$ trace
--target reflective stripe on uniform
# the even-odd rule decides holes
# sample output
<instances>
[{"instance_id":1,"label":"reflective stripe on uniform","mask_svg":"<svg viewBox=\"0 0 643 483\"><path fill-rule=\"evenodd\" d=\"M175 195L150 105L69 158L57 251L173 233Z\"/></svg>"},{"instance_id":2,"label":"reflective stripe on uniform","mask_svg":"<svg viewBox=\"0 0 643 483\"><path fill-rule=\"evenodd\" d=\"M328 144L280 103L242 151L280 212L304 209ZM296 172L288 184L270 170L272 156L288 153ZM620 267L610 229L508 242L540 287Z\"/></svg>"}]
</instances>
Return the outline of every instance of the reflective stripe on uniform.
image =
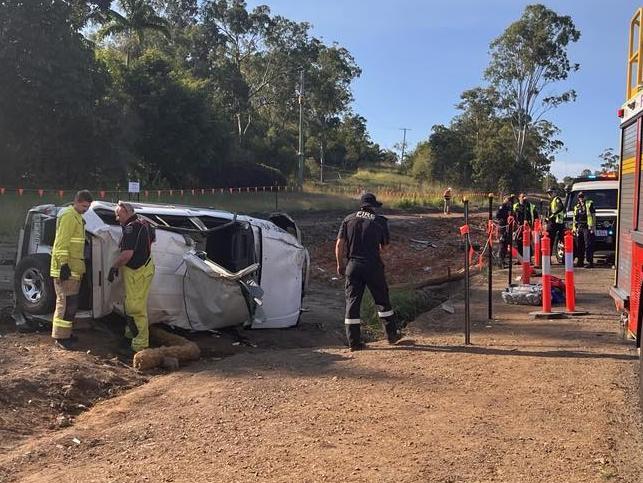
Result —
<instances>
[{"instance_id":1,"label":"reflective stripe on uniform","mask_svg":"<svg viewBox=\"0 0 643 483\"><path fill-rule=\"evenodd\" d=\"M53 326L58 327L71 329L73 325L72 322L70 322L60 318L54 318L52 322Z\"/></svg>"},{"instance_id":2,"label":"reflective stripe on uniform","mask_svg":"<svg viewBox=\"0 0 643 483\"><path fill-rule=\"evenodd\" d=\"M381 317L389 317L394 315L394 311L392 310L388 310L390 311L379 312L378 310L378 316Z\"/></svg>"},{"instance_id":3,"label":"reflective stripe on uniform","mask_svg":"<svg viewBox=\"0 0 643 483\"><path fill-rule=\"evenodd\" d=\"M361 324L361 319L345 319L345 325L357 325Z\"/></svg>"}]
</instances>

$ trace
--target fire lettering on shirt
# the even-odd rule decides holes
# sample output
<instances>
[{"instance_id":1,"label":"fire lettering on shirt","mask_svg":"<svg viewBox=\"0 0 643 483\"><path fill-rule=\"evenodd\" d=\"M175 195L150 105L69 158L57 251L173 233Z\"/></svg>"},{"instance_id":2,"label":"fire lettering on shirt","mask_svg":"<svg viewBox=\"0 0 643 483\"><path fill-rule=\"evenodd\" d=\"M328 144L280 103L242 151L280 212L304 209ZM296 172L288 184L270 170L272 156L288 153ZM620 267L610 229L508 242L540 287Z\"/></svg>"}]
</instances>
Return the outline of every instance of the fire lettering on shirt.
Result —
<instances>
[{"instance_id":1,"label":"fire lettering on shirt","mask_svg":"<svg viewBox=\"0 0 643 483\"><path fill-rule=\"evenodd\" d=\"M355 215L359 218L362 218L370 220L374 220L375 218L375 214L365 211L360 211Z\"/></svg>"}]
</instances>

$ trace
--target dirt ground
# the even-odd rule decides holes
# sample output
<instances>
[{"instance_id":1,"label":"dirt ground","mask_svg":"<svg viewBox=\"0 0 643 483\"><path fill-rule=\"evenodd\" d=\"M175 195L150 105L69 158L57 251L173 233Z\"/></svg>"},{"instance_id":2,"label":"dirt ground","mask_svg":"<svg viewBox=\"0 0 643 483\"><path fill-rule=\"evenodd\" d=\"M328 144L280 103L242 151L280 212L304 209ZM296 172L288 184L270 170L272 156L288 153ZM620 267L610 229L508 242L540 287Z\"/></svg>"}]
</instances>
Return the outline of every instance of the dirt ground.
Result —
<instances>
[{"instance_id":1,"label":"dirt ground","mask_svg":"<svg viewBox=\"0 0 643 483\"><path fill-rule=\"evenodd\" d=\"M386 213L389 223L392 244L395 248L390 250L384 254L384 262L387 268L388 283L395 284L407 282L416 282L445 275L449 269L453 272L463 266L459 227L464 224L461 214L444 215L432 212L410 214L402 212L391 211ZM311 256L311 278L333 286L341 286L344 282L337 279L335 257L334 253L337 234L345 213L327 214L321 215L310 215L297 220L304 234L304 243L309 249ZM484 243L485 217L481 214L475 214L471 216L472 238L473 243ZM420 242L430 242L432 246L425 243Z\"/></svg>"},{"instance_id":2,"label":"dirt ground","mask_svg":"<svg viewBox=\"0 0 643 483\"><path fill-rule=\"evenodd\" d=\"M203 334L195 338L204 351L203 359L174 373L137 374L118 359L116 331L95 322L80 329L83 350L70 354L52 350L47 334L18 334L0 323L0 481L331 481L544 482L643 481L643 428L636 397L638 358L632 343L622 339L618 317L607 294L613 271L606 268L578 271L578 304L592 313L585 318L535 321L528 316L529 307L502 305L499 294L507 275L495 277L495 319L487 321L485 281L475 278L472 300L473 346L463 346L463 309L459 287L452 287L455 314L437 308L423 315L408 328L406 338L395 346L375 341L364 352L350 353L342 345L342 287L322 272L313 280L301 326L293 330ZM400 237L436 240L437 249L409 250L410 257L441 250L446 236L430 230L456 229L462 221L422 216ZM334 230L319 229L332 245L341 216L327 222ZM321 256L313 258L313 266L327 267ZM406 226L403 220L391 220L392 228ZM452 261L457 268L457 245Z\"/></svg>"}]
</instances>

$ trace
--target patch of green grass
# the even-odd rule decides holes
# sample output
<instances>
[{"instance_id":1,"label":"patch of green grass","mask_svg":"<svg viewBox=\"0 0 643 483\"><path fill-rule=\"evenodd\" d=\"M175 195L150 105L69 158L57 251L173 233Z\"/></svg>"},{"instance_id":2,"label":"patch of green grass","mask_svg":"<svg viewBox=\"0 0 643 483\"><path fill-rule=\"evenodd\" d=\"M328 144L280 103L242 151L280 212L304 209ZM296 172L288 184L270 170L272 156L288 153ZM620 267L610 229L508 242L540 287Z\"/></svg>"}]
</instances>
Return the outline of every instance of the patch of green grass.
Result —
<instances>
[{"instance_id":1,"label":"patch of green grass","mask_svg":"<svg viewBox=\"0 0 643 483\"><path fill-rule=\"evenodd\" d=\"M417 181L409 175L399 173L396 169L392 168L386 169L382 167L377 169L358 169L356 173L349 177L343 179L341 183L345 185L355 186L362 185L377 187L384 189L392 189L405 191L418 189L418 185Z\"/></svg>"},{"instance_id":2,"label":"patch of green grass","mask_svg":"<svg viewBox=\"0 0 643 483\"><path fill-rule=\"evenodd\" d=\"M423 313L429 310L435 306L435 298L420 290L407 290L397 289L390 292L391 303L400 323L410 323ZM364 296L361 307L361 317L366 326L366 332L375 336L381 336L382 330L380 320L377 314L377 308L370 293L367 291Z\"/></svg>"}]
</instances>

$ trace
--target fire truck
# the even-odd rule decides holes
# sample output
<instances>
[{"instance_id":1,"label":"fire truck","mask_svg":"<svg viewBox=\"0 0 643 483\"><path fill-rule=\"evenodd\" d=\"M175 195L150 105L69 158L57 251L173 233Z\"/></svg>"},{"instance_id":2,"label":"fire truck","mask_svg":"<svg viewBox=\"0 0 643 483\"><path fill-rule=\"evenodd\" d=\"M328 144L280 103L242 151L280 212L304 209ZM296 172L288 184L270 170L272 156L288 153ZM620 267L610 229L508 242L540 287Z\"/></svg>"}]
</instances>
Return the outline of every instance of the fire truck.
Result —
<instances>
[{"instance_id":1,"label":"fire truck","mask_svg":"<svg viewBox=\"0 0 643 483\"><path fill-rule=\"evenodd\" d=\"M616 271L614 285L610 290L610 294L614 300L617 308L623 315L623 321L627 336L635 339L639 348L641 343L641 327L642 323L641 296L643 277L643 210L641 206L642 163L643 97L643 39L640 34L643 17L643 8L639 8L632 18L630 25L627 71L627 86L626 101L618 111L621 133L621 161L619 171L619 194L618 205ZM643 383L643 370L640 371Z\"/></svg>"}]
</instances>

